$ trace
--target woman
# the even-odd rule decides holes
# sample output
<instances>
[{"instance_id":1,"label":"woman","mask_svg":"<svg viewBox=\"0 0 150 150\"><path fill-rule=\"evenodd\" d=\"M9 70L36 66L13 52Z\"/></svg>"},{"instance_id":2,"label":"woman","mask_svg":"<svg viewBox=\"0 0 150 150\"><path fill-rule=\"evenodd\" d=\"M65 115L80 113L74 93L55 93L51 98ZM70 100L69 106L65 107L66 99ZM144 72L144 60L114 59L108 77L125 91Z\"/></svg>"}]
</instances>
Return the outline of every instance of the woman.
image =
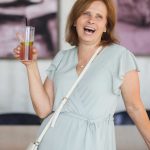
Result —
<instances>
[{"instance_id":1,"label":"woman","mask_svg":"<svg viewBox=\"0 0 150 150\"><path fill-rule=\"evenodd\" d=\"M39 131L40 133L49 119L49 114L57 108L59 103L69 90L84 68L93 54L100 45L104 47L92 63L84 76L72 94L59 116L54 128L49 128L40 145L38 150L116 150L113 116L116 108L117 101L122 92L122 94L127 111L135 123L148 146L150 149L150 122L141 101L139 88L138 69L135 59L132 53L125 48L117 44L117 40L114 36L115 17L115 9L112 0L77 0L72 9L68 19L66 31L66 41L77 47L64 51L60 51L54 59L48 70L48 75L43 86L39 73L36 61L37 56L36 49L33 49L34 53L34 61L30 62L23 62L26 66L28 74L30 91L33 105L38 117L45 118ZM15 50L15 55L19 60L21 46L18 46Z\"/></svg>"}]
</instances>

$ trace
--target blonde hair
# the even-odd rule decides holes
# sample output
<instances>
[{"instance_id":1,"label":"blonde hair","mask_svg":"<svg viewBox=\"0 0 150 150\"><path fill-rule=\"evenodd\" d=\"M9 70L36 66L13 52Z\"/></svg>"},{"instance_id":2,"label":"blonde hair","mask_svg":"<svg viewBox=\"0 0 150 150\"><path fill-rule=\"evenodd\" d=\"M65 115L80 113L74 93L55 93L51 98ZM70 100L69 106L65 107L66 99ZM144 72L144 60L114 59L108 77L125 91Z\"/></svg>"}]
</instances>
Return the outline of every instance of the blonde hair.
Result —
<instances>
[{"instance_id":1,"label":"blonde hair","mask_svg":"<svg viewBox=\"0 0 150 150\"><path fill-rule=\"evenodd\" d=\"M65 38L67 42L73 46L78 46L79 42L78 40L78 36L76 31L76 27L75 29L74 24L76 21L85 10L89 7L92 2L97 1L103 1L107 8L107 25L106 27L107 31L103 33L101 39L100 38L101 45L106 46L104 45L109 45L113 43L118 43L118 39L115 37L114 30L116 22L116 12L115 5L113 1L114 0L77 0L73 6L68 17L66 27Z\"/></svg>"}]
</instances>

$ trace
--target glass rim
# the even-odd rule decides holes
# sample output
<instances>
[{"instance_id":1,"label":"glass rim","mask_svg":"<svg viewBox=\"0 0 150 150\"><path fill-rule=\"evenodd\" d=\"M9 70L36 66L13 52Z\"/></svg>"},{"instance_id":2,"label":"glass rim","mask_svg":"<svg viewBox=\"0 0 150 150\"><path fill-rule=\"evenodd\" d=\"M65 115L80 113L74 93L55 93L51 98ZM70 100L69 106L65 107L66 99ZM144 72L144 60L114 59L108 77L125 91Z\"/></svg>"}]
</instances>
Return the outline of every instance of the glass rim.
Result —
<instances>
[{"instance_id":1,"label":"glass rim","mask_svg":"<svg viewBox=\"0 0 150 150\"><path fill-rule=\"evenodd\" d=\"M31 26L25 26L25 29L30 28L31 29L35 29L35 27Z\"/></svg>"}]
</instances>

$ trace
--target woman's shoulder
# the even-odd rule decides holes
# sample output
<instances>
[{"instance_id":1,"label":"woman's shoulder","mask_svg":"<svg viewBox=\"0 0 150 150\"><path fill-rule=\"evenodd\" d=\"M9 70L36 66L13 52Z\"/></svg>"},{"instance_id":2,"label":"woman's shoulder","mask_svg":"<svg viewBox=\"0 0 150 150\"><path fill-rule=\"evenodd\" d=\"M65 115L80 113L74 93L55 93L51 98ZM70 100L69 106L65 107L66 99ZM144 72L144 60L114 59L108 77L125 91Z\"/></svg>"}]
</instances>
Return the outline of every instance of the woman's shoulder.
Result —
<instances>
[{"instance_id":1,"label":"woman's shoulder","mask_svg":"<svg viewBox=\"0 0 150 150\"><path fill-rule=\"evenodd\" d=\"M117 58L124 55L134 55L129 49L124 46L117 44L111 44L113 45L106 46L107 52L112 56L114 56L114 58Z\"/></svg>"},{"instance_id":2,"label":"woman's shoulder","mask_svg":"<svg viewBox=\"0 0 150 150\"><path fill-rule=\"evenodd\" d=\"M63 55L66 55L71 53L75 51L76 50L78 49L75 47L71 47L71 48L63 50L61 50L61 53L63 53Z\"/></svg>"},{"instance_id":3,"label":"woman's shoulder","mask_svg":"<svg viewBox=\"0 0 150 150\"><path fill-rule=\"evenodd\" d=\"M113 44L105 47L106 52L105 54L107 55L104 55L106 60L109 59L111 59L111 62L118 63L121 61L125 61L134 59L135 61L135 57L133 53L127 48L121 45L117 44Z\"/></svg>"},{"instance_id":4,"label":"woman's shoulder","mask_svg":"<svg viewBox=\"0 0 150 150\"><path fill-rule=\"evenodd\" d=\"M106 47L113 53L118 54L116 53L120 54L130 50L127 49L127 48L119 44L112 44Z\"/></svg>"},{"instance_id":5,"label":"woman's shoulder","mask_svg":"<svg viewBox=\"0 0 150 150\"><path fill-rule=\"evenodd\" d=\"M52 59L51 66L55 66L55 69L60 63L60 61L61 63L63 59L64 60L68 57L69 57L72 52L76 50L76 48L74 47L69 49L63 50L58 51L54 58Z\"/></svg>"},{"instance_id":6,"label":"woman's shoulder","mask_svg":"<svg viewBox=\"0 0 150 150\"><path fill-rule=\"evenodd\" d=\"M67 53L71 53L77 49L76 47L70 47L72 48L60 50L60 53L67 54Z\"/></svg>"},{"instance_id":7,"label":"woman's shoulder","mask_svg":"<svg viewBox=\"0 0 150 150\"><path fill-rule=\"evenodd\" d=\"M76 50L76 47L74 47L72 48L58 51L55 57L53 58L56 59L60 59L64 57L65 55L69 55L71 53Z\"/></svg>"}]
</instances>

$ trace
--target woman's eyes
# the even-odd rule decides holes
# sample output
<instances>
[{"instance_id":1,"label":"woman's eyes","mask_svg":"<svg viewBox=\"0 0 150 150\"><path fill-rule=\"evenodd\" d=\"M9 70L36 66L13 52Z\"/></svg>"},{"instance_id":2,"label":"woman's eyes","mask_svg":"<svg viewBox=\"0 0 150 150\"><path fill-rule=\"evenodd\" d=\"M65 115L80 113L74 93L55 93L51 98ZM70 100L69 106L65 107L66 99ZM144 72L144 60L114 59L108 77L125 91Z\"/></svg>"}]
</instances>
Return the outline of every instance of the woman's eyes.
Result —
<instances>
[{"instance_id":1,"label":"woman's eyes","mask_svg":"<svg viewBox=\"0 0 150 150\"><path fill-rule=\"evenodd\" d=\"M96 14L95 18L98 19L102 19L104 17L102 15L98 14ZM93 15L89 12L84 12L83 15L86 16L91 16Z\"/></svg>"},{"instance_id":2,"label":"woman's eyes","mask_svg":"<svg viewBox=\"0 0 150 150\"><path fill-rule=\"evenodd\" d=\"M101 15L97 15L96 18L101 19L103 18Z\"/></svg>"},{"instance_id":3,"label":"woman's eyes","mask_svg":"<svg viewBox=\"0 0 150 150\"><path fill-rule=\"evenodd\" d=\"M88 12L84 12L83 15L89 16L92 15Z\"/></svg>"}]
</instances>

